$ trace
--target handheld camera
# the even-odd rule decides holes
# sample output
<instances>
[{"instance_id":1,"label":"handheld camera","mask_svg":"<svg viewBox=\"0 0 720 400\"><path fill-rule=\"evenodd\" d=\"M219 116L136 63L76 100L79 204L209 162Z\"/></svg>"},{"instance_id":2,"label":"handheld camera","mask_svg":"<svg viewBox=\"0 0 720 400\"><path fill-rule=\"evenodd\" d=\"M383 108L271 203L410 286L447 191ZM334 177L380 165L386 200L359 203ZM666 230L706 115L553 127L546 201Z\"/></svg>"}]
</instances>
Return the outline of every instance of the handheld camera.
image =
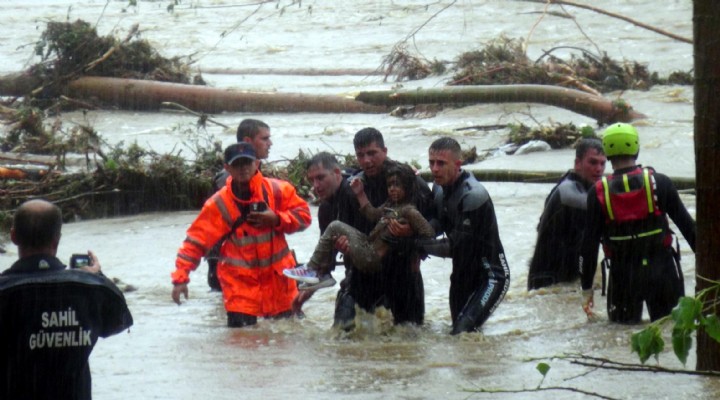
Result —
<instances>
[{"instance_id":1,"label":"handheld camera","mask_svg":"<svg viewBox=\"0 0 720 400\"><path fill-rule=\"evenodd\" d=\"M261 212L266 211L268 207L266 203L264 202L255 202L250 204L250 211L255 212Z\"/></svg>"},{"instance_id":2,"label":"handheld camera","mask_svg":"<svg viewBox=\"0 0 720 400\"><path fill-rule=\"evenodd\" d=\"M91 265L91 260L88 254L73 254L70 259L70 268L77 268L89 266Z\"/></svg>"}]
</instances>

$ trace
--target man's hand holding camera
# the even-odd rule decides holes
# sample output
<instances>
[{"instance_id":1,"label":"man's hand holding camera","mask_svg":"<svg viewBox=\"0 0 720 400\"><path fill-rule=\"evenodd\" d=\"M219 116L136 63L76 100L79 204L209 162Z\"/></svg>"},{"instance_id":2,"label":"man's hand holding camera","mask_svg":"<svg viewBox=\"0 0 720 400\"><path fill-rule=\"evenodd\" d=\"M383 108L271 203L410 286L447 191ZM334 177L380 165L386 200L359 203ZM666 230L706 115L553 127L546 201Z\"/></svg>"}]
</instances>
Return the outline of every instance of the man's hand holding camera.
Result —
<instances>
[{"instance_id":1,"label":"man's hand holding camera","mask_svg":"<svg viewBox=\"0 0 720 400\"><path fill-rule=\"evenodd\" d=\"M101 272L101 267L99 261L97 257L92 251L88 251L87 255L83 254L73 254L70 261L70 267L74 269L78 269L87 272L96 274Z\"/></svg>"}]
</instances>

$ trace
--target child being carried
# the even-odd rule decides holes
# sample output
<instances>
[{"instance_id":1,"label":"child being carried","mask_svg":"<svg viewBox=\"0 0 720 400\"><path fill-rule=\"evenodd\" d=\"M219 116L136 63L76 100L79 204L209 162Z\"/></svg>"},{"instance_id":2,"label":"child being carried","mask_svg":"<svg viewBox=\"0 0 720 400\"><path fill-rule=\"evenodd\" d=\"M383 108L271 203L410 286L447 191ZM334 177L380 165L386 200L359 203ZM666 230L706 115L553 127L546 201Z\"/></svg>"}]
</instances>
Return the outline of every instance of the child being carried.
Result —
<instances>
[{"instance_id":1,"label":"child being carried","mask_svg":"<svg viewBox=\"0 0 720 400\"><path fill-rule=\"evenodd\" d=\"M344 256L361 272L377 272L381 267L383 258L391 248L392 235L388 226L391 220L409 224L416 237L431 238L435 236L434 230L412 203L416 189L417 180L414 172L408 165L397 164L388 168L386 174L387 182L388 200L376 209L371 205L364 191L362 179L351 179L350 186L358 199L361 214L370 221L377 223L368 236L348 224L336 220L329 224L319 241L307 265L282 271L288 278L303 282L299 287L300 290L313 290L334 285L335 281L330 274L334 259L334 244L338 237L345 236L348 240L350 250Z\"/></svg>"}]
</instances>

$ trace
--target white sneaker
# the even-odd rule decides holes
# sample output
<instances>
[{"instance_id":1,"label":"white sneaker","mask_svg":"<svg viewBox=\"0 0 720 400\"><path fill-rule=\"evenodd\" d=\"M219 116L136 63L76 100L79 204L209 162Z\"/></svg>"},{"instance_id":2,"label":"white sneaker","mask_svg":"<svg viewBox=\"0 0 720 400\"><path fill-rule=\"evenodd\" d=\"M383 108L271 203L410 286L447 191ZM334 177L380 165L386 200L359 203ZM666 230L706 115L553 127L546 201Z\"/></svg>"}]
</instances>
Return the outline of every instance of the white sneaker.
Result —
<instances>
[{"instance_id":1,"label":"white sneaker","mask_svg":"<svg viewBox=\"0 0 720 400\"><path fill-rule=\"evenodd\" d=\"M283 275L291 279L301 282L312 284L316 284L320 282L320 280L315 270L308 269L306 266L302 265L297 267L283 270Z\"/></svg>"},{"instance_id":2,"label":"white sneaker","mask_svg":"<svg viewBox=\"0 0 720 400\"><path fill-rule=\"evenodd\" d=\"M336 280L332 276L332 275L328 273L321 276L318 282L314 284L308 283L302 283L298 286L298 290L302 291L315 290L327 287L335 286Z\"/></svg>"}]
</instances>

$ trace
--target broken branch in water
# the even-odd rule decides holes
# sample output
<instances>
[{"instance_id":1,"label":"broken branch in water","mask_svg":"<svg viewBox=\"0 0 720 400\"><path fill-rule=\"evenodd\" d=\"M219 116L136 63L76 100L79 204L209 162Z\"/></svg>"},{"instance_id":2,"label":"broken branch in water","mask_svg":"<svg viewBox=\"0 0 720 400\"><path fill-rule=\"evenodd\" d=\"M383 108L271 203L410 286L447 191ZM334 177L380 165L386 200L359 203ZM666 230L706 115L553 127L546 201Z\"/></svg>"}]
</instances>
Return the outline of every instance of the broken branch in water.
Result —
<instances>
[{"instance_id":1,"label":"broken branch in water","mask_svg":"<svg viewBox=\"0 0 720 400\"><path fill-rule=\"evenodd\" d=\"M190 109L180 104L173 102L162 102L161 104L164 106L174 107L201 118L202 121L210 122L230 130L230 127L220 122L216 121L211 118L207 117L207 114L197 112Z\"/></svg>"}]
</instances>

